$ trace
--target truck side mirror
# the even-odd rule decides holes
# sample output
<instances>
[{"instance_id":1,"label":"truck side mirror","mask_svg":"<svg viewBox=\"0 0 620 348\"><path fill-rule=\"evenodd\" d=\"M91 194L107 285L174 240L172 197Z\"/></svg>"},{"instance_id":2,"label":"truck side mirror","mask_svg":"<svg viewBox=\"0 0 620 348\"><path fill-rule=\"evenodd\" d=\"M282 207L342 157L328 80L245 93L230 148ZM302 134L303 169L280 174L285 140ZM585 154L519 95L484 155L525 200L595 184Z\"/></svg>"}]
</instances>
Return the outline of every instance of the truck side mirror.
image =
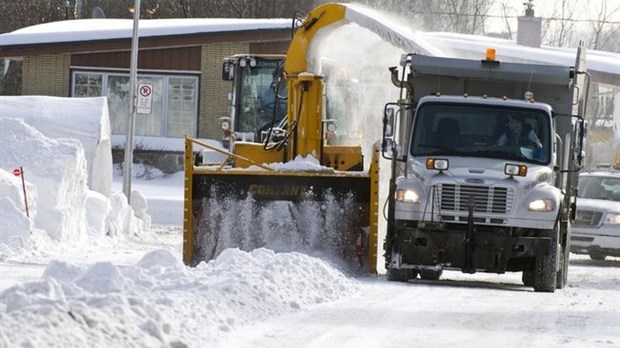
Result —
<instances>
[{"instance_id":1,"label":"truck side mirror","mask_svg":"<svg viewBox=\"0 0 620 348\"><path fill-rule=\"evenodd\" d=\"M386 105L384 112L383 122L382 145L382 150L384 158L391 158L394 156L393 151L396 145L394 141L394 126L395 120L396 110L394 105Z\"/></svg>"},{"instance_id":2,"label":"truck side mirror","mask_svg":"<svg viewBox=\"0 0 620 348\"><path fill-rule=\"evenodd\" d=\"M393 137L394 131L394 114L395 116L394 108L390 107L386 107L384 112L383 125L383 137L385 138L389 138Z\"/></svg>"},{"instance_id":3,"label":"truck side mirror","mask_svg":"<svg viewBox=\"0 0 620 348\"><path fill-rule=\"evenodd\" d=\"M222 80L227 81L232 81L234 77L234 73L233 64L229 61L225 61L222 65Z\"/></svg>"},{"instance_id":4,"label":"truck side mirror","mask_svg":"<svg viewBox=\"0 0 620 348\"><path fill-rule=\"evenodd\" d=\"M579 153L577 157L577 161L579 166L583 166L583 160L585 156L585 150L587 139L588 134L587 125L587 121L583 120L582 121L578 123L579 127L578 129L579 145Z\"/></svg>"}]
</instances>

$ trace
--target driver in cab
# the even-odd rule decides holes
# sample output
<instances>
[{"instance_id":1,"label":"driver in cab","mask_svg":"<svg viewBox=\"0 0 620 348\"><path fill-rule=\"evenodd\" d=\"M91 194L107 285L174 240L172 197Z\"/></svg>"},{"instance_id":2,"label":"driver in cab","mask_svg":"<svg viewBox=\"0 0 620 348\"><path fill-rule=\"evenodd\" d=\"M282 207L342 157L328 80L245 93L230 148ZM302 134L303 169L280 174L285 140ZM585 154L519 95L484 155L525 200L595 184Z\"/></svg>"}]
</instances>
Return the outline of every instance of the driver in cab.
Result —
<instances>
[{"instance_id":1,"label":"driver in cab","mask_svg":"<svg viewBox=\"0 0 620 348\"><path fill-rule=\"evenodd\" d=\"M543 155L542 148L542 144L538 137L530 125L524 122L524 117L521 115L509 115L507 126L505 132L501 135L497 141L497 145L501 146L508 145L514 145L531 148L534 147L534 158L539 159Z\"/></svg>"}]
</instances>

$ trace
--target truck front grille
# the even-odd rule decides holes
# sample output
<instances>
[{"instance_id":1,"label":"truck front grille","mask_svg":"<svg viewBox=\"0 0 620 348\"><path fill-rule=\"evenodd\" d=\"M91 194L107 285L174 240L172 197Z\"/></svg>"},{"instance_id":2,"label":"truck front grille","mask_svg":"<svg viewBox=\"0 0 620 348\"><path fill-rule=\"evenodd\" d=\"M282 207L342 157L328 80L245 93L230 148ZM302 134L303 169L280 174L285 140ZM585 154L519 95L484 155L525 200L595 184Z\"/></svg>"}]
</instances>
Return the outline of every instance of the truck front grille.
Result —
<instances>
[{"instance_id":1,"label":"truck front grille","mask_svg":"<svg viewBox=\"0 0 620 348\"><path fill-rule=\"evenodd\" d=\"M598 226L602 217L602 212L585 210L577 210L574 223L572 224L575 226L580 226L587 227Z\"/></svg>"},{"instance_id":2,"label":"truck front grille","mask_svg":"<svg viewBox=\"0 0 620 348\"><path fill-rule=\"evenodd\" d=\"M505 214L510 212L512 208L514 196L514 192L512 188L453 184L440 184L438 187L438 195L435 197L439 199L439 206L442 211L468 211L468 203L471 199L474 205L474 212Z\"/></svg>"}]
</instances>

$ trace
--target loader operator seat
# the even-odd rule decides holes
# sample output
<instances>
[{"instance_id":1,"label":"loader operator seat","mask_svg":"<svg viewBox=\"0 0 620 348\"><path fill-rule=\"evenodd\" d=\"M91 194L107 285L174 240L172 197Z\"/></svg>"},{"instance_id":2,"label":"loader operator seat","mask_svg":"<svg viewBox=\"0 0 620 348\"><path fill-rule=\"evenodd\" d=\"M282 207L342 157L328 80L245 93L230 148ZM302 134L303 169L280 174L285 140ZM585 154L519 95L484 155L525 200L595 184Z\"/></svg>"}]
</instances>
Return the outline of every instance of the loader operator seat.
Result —
<instances>
[{"instance_id":1,"label":"loader operator seat","mask_svg":"<svg viewBox=\"0 0 620 348\"><path fill-rule=\"evenodd\" d=\"M439 122L437 128L436 135L437 133L437 145L441 147L455 149L459 148L462 144L459 126L459 122L452 118L442 118Z\"/></svg>"}]
</instances>

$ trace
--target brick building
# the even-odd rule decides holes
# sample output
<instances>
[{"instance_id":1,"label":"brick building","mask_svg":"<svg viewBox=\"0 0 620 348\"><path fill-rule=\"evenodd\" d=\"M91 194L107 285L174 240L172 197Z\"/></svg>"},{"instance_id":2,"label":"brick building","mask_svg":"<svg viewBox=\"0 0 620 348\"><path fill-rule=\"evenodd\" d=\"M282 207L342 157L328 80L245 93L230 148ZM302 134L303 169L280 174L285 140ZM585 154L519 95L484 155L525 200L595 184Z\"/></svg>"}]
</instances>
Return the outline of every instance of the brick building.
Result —
<instances>
[{"instance_id":1,"label":"brick building","mask_svg":"<svg viewBox=\"0 0 620 348\"><path fill-rule=\"evenodd\" d=\"M203 138L219 138L218 118L231 113L227 97L231 82L221 80L221 65L224 57L235 53L284 54L291 40L291 20L287 19L173 19L141 20L139 26L138 80L154 85L152 114L147 116L139 115L136 119L135 135L136 147L145 144L170 143L170 139L182 140L185 135ZM41 95L67 97L96 96L108 96L113 141L123 147L128 109L128 92L133 21L126 19L81 19L41 24L0 35L0 58L22 61L22 95ZM143 150L157 150L157 146L147 146Z\"/></svg>"}]
</instances>

